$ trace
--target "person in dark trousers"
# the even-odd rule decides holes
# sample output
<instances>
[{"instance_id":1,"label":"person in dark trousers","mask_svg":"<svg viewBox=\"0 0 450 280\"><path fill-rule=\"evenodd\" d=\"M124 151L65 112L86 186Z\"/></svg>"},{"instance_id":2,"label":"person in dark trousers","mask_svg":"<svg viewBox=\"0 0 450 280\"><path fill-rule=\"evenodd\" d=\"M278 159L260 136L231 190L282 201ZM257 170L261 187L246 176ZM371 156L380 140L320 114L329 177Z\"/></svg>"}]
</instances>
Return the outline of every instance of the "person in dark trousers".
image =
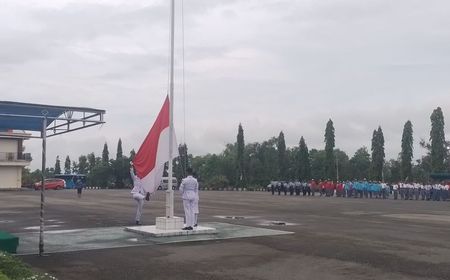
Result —
<instances>
[{"instance_id":1,"label":"person in dark trousers","mask_svg":"<svg viewBox=\"0 0 450 280\"><path fill-rule=\"evenodd\" d=\"M84 183L81 178L79 178L76 180L76 184L75 186L77 190L77 194L78 198L81 198L82 192L83 186L84 188Z\"/></svg>"}]
</instances>

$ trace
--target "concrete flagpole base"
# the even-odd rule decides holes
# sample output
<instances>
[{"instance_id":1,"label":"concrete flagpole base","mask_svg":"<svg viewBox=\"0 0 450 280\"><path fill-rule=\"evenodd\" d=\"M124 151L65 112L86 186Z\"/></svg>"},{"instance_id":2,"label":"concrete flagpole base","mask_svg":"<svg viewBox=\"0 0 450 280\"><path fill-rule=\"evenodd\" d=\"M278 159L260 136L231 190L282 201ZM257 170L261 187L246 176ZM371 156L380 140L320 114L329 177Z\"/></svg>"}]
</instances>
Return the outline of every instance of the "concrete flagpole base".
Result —
<instances>
[{"instance_id":1,"label":"concrete flagpole base","mask_svg":"<svg viewBox=\"0 0 450 280\"><path fill-rule=\"evenodd\" d=\"M184 226L184 219L181 217L172 216L174 217L157 217L156 220L156 229L161 230L181 230Z\"/></svg>"},{"instance_id":2,"label":"concrete flagpole base","mask_svg":"<svg viewBox=\"0 0 450 280\"><path fill-rule=\"evenodd\" d=\"M156 225L144 226L138 226L126 227L125 231L133 232L147 236L156 237L186 236L190 235L211 234L215 234L218 232L215 228L199 226L196 227L192 230L181 230L184 226L184 219L179 217L170 217L172 218L164 217L156 217Z\"/></svg>"}]
</instances>

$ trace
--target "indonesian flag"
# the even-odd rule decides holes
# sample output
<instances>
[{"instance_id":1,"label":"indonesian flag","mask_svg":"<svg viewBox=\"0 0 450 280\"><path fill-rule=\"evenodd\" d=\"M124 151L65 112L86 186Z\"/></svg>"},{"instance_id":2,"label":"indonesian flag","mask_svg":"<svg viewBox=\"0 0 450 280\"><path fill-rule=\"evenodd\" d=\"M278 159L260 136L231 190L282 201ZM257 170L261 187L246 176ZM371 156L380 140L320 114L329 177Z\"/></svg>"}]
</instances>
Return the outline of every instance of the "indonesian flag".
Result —
<instances>
[{"instance_id":1,"label":"indonesian flag","mask_svg":"<svg viewBox=\"0 0 450 280\"><path fill-rule=\"evenodd\" d=\"M140 178L142 185L146 192L153 193L160 184L164 169L164 164L169 161L169 126L170 102L168 96L167 96L155 122L136 155L133 161L137 177ZM173 138L172 145L173 149L172 160L178 156L178 151L176 141L175 133L173 133Z\"/></svg>"}]
</instances>

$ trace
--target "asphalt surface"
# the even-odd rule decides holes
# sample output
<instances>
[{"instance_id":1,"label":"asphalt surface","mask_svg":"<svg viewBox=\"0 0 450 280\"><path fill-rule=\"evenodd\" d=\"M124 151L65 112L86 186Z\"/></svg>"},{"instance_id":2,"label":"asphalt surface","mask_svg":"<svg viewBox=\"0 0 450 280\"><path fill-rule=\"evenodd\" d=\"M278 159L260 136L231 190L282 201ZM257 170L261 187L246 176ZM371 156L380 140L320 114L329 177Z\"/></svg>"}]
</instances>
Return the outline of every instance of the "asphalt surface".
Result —
<instances>
[{"instance_id":1,"label":"asphalt surface","mask_svg":"<svg viewBox=\"0 0 450 280\"><path fill-rule=\"evenodd\" d=\"M49 273L61 279L274 279L450 279L450 202L412 201L310 197L278 196L263 192L206 192L201 192L200 203L200 222L223 222L255 227L267 228L294 232L294 234L157 245L151 245L60 253L54 253L43 258L36 255L19 256L37 270ZM47 191L46 218L58 224L60 230L103 227L115 227L132 225L135 207L128 190L85 190L81 199L77 199L75 190ZM39 192L31 191L0 192L0 229L15 233L34 232L39 224ZM144 206L144 223L153 224L155 217L164 215L164 192L158 192L151 202ZM181 200L177 194L175 213L182 215ZM270 225L270 221L285 221L287 225ZM227 216L234 216L240 219L228 219Z\"/></svg>"}]
</instances>

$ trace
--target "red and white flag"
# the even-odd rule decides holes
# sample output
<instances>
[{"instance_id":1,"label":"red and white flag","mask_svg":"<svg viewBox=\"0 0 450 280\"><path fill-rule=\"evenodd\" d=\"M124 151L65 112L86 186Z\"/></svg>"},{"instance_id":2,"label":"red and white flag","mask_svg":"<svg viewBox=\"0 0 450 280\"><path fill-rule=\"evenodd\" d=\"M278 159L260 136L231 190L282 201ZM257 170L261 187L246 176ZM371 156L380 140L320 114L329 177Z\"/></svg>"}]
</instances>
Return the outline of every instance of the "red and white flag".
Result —
<instances>
[{"instance_id":1,"label":"red and white flag","mask_svg":"<svg viewBox=\"0 0 450 280\"><path fill-rule=\"evenodd\" d=\"M148 192L153 193L160 184L164 169L164 164L169 161L169 132L170 128L169 124L170 112L170 103L168 95L161 109L156 120L147 136L142 144L133 161L133 164L135 168L136 174L141 180L143 188ZM173 149L172 160L178 156L178 152L175 134L173 131L173 138L172 145Z\"/></svg>"}]
</instances>

